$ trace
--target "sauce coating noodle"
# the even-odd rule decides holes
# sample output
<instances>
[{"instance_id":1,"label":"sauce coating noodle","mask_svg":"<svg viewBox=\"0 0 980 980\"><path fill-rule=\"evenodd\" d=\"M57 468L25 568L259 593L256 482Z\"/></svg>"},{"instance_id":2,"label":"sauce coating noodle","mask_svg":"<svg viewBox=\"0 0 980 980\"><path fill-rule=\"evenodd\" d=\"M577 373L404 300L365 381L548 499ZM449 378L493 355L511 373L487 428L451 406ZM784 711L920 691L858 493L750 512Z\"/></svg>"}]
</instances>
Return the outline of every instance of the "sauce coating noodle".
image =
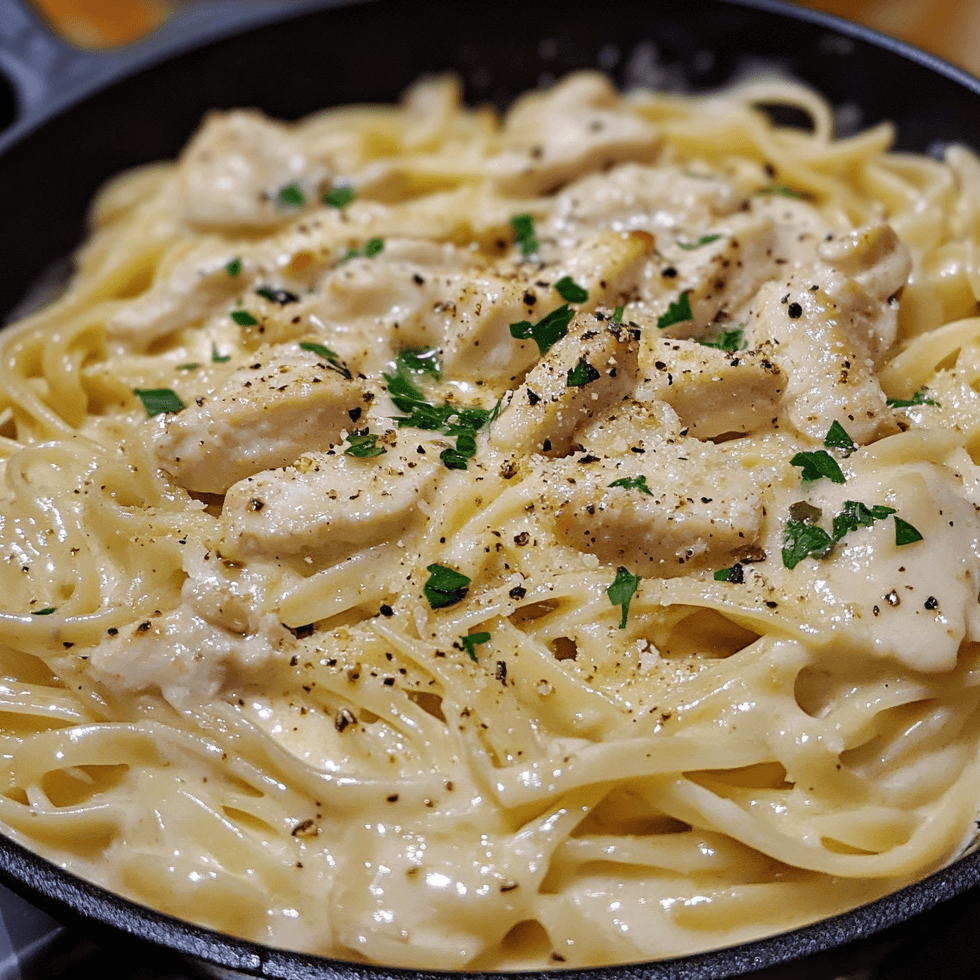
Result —
<instances>
[{"instance_id":1,"label":"sauce coating noodle","mask_svg":"<svg viewBox=\"0 0 980 980\"><path fill-rule=\"evenodd\" d=\"M942 867L968 846L977 808L980 729L980 393L980 162L967 148L949 147L944 161L890 152L890 125L835 141L828 106L803 87L765 82L694 99L615 90L604 76L586 72L524 97L504 116L462 106L454 78L421 81L397 107L344 107L286 125L245 110L209 116L178 162L133 170L104 188L66 295L2 333L0 743L8 763L0 807L3 830L61 865L136 900L235 935L329 956L426 969L508 969L638 962L742 942L861 904ZM803 107L813 132L771 126L760 103Z\"/></svg>"}]
</instances>

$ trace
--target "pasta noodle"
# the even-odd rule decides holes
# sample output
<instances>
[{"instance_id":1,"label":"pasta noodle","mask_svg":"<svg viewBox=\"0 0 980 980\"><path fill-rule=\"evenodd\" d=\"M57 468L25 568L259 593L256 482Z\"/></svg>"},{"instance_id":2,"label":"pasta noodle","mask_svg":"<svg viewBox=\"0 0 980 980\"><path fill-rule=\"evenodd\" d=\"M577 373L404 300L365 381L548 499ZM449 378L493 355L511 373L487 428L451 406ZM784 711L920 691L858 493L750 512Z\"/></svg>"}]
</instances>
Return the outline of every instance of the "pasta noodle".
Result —
<instances>
[{"instance_id":1,"label":"pasta noodle","mask_svg":"<svg viewBox=\"0 0 980 980\"><path fill-rule=\"evenodd\" d=\"M65 295L3 331L1 373L0 747L7 761L0 820L6 834L109 889L194 922L277 946L401 967L488 970L637 962L739 943L862 904L944 866L970 845L980 794L980 267L980 160L961 146L936 159L891 152L888 124L839 141L820 96L790 83L757 83L697 98L615 90L603 76L583 72L519 100L504 117L462 105L454 78L424 79L397 106L336 108L288 125L245 110L211 115L178 161L122 174L94 202L93 229ZM772 125L759 105L795 105L812 117L811 131Z\"/></svg>"}]
</instances>

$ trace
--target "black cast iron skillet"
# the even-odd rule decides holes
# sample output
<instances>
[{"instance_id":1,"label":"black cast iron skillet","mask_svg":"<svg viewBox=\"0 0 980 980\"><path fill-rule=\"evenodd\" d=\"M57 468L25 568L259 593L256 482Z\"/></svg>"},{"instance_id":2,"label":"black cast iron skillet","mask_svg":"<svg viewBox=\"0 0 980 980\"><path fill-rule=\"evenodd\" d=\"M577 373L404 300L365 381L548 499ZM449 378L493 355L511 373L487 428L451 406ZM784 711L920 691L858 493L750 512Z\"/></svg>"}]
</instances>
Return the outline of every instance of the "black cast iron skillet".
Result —
<instances>
[{"instance_id":1,"label":"black cast iron skillet","mask_svg":"<svg viewBox=\"0 0 980 980\"><path fill-rule=\"evenodd\" d=\"M76 51L56 40L18 0L0 0L0 322L5 322L32 285L83 239L87 203L103 181L127 166L176 155L208 108L257 105L274 116L291 119L327 105L356 101L391 101L420 74L450 69L463 77L467 100L505 105L522 91L580 67L604 67L622 84L643 80L679 92L714 88L762 69L797 77L818 88L834 103L844 133L888 118L898 123L898 148L936 153L952 141L980 147L980 82L933 57L855 25L771 0L661 0L468 5L450 0L342 3L325 0L239 0L187 8L142 45L106 55ZM947 940L964 954L939 960L947 976L980 976L980 888L980 853L971 853L940 873L870 905L793 932L718 952L644 965L560 973L566 980L704 980L756 972L756 977L821 980L887 960L906 934L927 937L952 922L956 930ZM343 980L419 980L432 974L356 965L276 950L202 929L136 905L77 879L11 842L0 839L0 880L61 919L77 923L112 946L140 941L127 955L148 958L148 942L189 957L191 962L271 977ZM927 961L913 967L921 976L934 975ZM916 950L935 948L921 939Z\"/></svg>"}]
</instances>

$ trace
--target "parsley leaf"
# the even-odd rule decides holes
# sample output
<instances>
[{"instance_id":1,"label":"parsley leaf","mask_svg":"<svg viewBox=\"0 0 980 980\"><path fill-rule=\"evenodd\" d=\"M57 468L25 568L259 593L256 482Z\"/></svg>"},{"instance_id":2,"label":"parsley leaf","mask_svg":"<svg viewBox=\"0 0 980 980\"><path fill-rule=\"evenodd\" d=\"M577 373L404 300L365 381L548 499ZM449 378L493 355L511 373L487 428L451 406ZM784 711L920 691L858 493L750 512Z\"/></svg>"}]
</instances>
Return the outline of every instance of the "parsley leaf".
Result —
<instances>
[{"instance_id":1,"label":"parsley leaf","mask_svg":"<svg viewBox=\"0 0 980 980\"><path fill-rule=\"evenodd\" d=\"M744 580L743 568L741 564L736 562L733 566L715 571L712 578L716 581L727 582L737 584L742 584Z\"/></svg>"},{"instance_id":2,"label":"parsley leaf","mask_svg":"<svg viewBox=\"0 0 980 980\"><path fill-rule=\"evenodd\" d=\"M173 390L167 388L151 389L133 389L134 394L138 396L144 405L148 418L160 414L179 411L185 408L184 404Z\"/></svg>"},{"instance_id":3,"label":"parsley leaf","mask_svg":"<svg viewBox=\"0 0 980 980\"><path fill-rule=\"evenodd\" d=\"M566 383L566 387L583 387L589 383L600 378L601 373L583 358L580 358L577 364L567 372Z\"/></svg>"},{"instance_id":4,"label":"parsley leaf","mask_svg":"<svg viewBox=\"0 0 980 980\"><path fill-rule=\"evenodd\" d=\"M617 324L622 322L622 318L624 314L625 307L621 305L616 307L609 321Z\"/></svg>"},{"instance_id":5,"label":"parsley leaf","mask_svg":"<svg viewBox=\"0 0 980 980\"><path fill-rule=\"evenodd\" d=\"M240 257L236 257L226 264L225 269L226 273L231 277L236 277L242 272L242 261Z\"/></svg>"},{"instance_id":6,"label":"parsley leaf","mask_svg":"<svg viewBox=\"0 0 980 980\"><path fill-rule=\"evenodd\" d=\"M645 475L641 475L633 478L626 477L613 481L608 487L620 487L629 490L635 489L646 495L654 496L653 492L649 487L647 483L647 479Z\"/></svg>"},{"instance_id":7,"label":"parsley leaf","mask_svg":"<svg viewBox=\"0 0 980 980\"><path fill-rule=\"evenodd\" d=\"M923 535L913 526L909 523L896 516L894 517L895 529L895 546L903 546L923 540Z\"/></svg>"},{"instance_id":8,"label":"parsley leaf","mask_svg":"<svg viewBox=\"0 0 980 980\"><path fill-rule=\"evenodd\" d=\"M895 509L882 505L875 505L870 507L858 501L849 500L844 502L843 509L833 520L833 537L835 542L840 541L848 533L855 530L859 527L871 527L875 521L884 520L890 515L895 513Z\"/></svg>"},{"instance_id":9,"label":"parsley leaf","mask_svg":"<svg viewBox=\"0 0 980 980\"><path fill-rule=\"evenodd\" d=\"M632 575L624 566L618 566L614 582L606 591L612 605L620 605L622 609L622 616L619 626L620 630L626 628L628 613L631 600L633 596L637 591L641 579L640 575Z\"/></svg>"},{"instance_id":10,"label":"parsley leaf","mask_svg":"<svg viewBox=\"0 0 980 980\"><path fill-rule=\"evenodd\" d=\"M582 303L588 300L588 291L574 282L570 276L564 276L556 282L554 287L561 297L568 302Z\"/></svg>"},{"instance_id":11,"label":"parsley leaf","mask_svg":"<svg viewBox=\"0 0 980 980\"><path fill-rule=\"evenodd\" d=\"M721 238L721 234L708 234L701 237L695 241L691 242L684 242L679 240L676 242L679 247L685 250L694 250L717 241Z\"/></svg>"},{"instance_id":12,"label":"parsley leaf","mask_svg":"<svg viewBox=\"0 0 980 980\"><path fill-rule=\"evenodd\" d=\"M516 245L520 246L522 258L527 258L538 252L540 246L535 234L534 219L531 214L521 214L511 218L510 223L514 231Z\"/></svg>"},{"instance_id":13,"label":"parsley leaf","mask_svg":"<svg viewBox=\"0 0 980 980\"><path fill-rule=\"evenodd\" d=\"M226 355L220 355L216 346L213 342L212 344L212 349L211 360L215 363L223 363L229 361L231 356L230 354Z\"/></svg>"},{"instance_id":14,"label":"parsley leaf","mask_svg":"<svg viewBox=\"0 0 980 980\"><path fill-rule=\"evenodd\" d=\"M231 319L240 326L252 326L257 325L259 321L249 312L242 310L235 310L230 313Z\"/></svg>"},{"instance_id":15,"label":"parsley leaf","mask_svg":"<svg viewBox=\"0 0 980 980\"><path fill-rule=\"evenodd\" d=\"M826 531L817 525L791 519L786 522L783 531L782 560L785 568L792 569L807 556L825 557L833 547L834 541Z\"/></svg>"},{"instance_id":16,"label":"parsley leaf","mask_svg":"<svg viewBox=\"0 0 980 980\"><path fill-rule=\"evenodd\" d=\"M468 592L468 588L471 582L470 578L452 569L438 564L432 564L426 567L430 575L423 588L424 595L433 610L450 606L458 603L464 599Z\"/></svg>"},{"instance_id":17,"label":"parsley leaf","mask_svg":"<svg viewBox=\"0 0 980 980\"><path fill-rule=\"evenodd\" d=\"M723 350L729 352L734 352L741 349L744 349L747 345L744 339L744 327L741 326L724 331L714 339L710 340L706 339L699 339L699 343L703 346Z\"/></svg>"},{"instance_id":18,"label":"parsley leaf","mask_svg":"<svg viewBox=\"0 0 980 980\"><path fill-rule=\"evenodd\" d=\"M198 369L201 365L197 362L192 362L176 366L178 370L185 371L189 371Z\"/></svg>"},{"instance_id":19,"label":"parsley leaf","mask_svg":"<svg viewBox=\"0 0 980 980\"><path fill-rule=\"evenodd\" d=\"M384 240L381 238L371 238L364 246L362 251L355 248L349 248L346 254L341 258L340 263L341 264L354 258L361 257L370 258L380 253L384 248Z\"/></svg>"},{"instance_id":20,"label":"parsley leaf","mask_svg":"<svg viewBox=\"0 0 980 980\"><path fill-rule=\"evenodd\" d=\"M881 521L896 514L895 509L884 505L867 505L858 501L849 500L844 502L842 510L834 517L832 535L815 524L822 514L821 510L803 502L798 502L790 507L790 518L784 526L782 555L784 566L792 570L805 557L827 558L834 546L848 534L862 527L870 527L877 521ZM911 524L894 515L896 547L922 540L922 535Z\"/></svg>"},{"instance_id":21,"label":"parsley leaf","mask_svg":"<svg viewBox=\"0 0 980 980\"><path fill-rule=\"evenodd\" d=\"M469 656L472 661L476 662L477 658L475 649L477 645L482 645L491 641L491 635L489 632L481 632L459 637L462 646Z\"/></svg>"},{"instance_id":22,"label":"parsley leaf","mask_svg":"<svg viewBox=\"0 0 980 980\"><path fill-rule=\"evenodd\" d=\"M441 376L441 365L438 360L438 351L408 350L400 352L396 360L397 374L384 374L390 396L396 408L407 414L393 418L399 428L408 426L428 431L440 431L443 435L456 438L455 446L444 449L439 457L447 468L467 470L467 460L476 455L476 433L490 421L493 412L476 406L459 406L445 402L439 405L430 402L411 376L430 374L436 377Z\"/></svg>"},{"instance_id":23,"label":"parsley leaf","mask_svg":"<svg viewBox=\"0 0 980 980\"><path fill-rule=\"evenodd\" d=\"M324 193L321 199L323 203L331 207L341 210L357 198L357 191L351 186L336 186Z\"/></svg>"},{"instance_id":24,"label":"parsley leaf","mask_svg":"<svg viewBox=\"0 0 980 980\"><path fill-rule=\"evenodd\" d=\"M550 313L535 324L525 321L510 324L510 332L512 337L520 340L533 339L537 345L542 356L560 339L567 335L569 323L575 313L566 303Z\"/></svg>"},{"instance_id":25,"label":"parsley leaf","mask_svg":"<svg viewBox=\"0 0 980 980\"><path fill-rule=\"evenodd\" d=\"M294 182L279 189L276 196L276 202L279 207L288 208L296 208L304 206L306 202L306 198L298 183Z\"/></svg>"},{"instance_id":26,"label":"parsley leaf","mask_svg":"<svg viewBox=\"0 0 980 980\"><path fill-rule=\"evenodd\" d=\"M806 199L810 196L804 192L792 189L784 185L774 185L769 187L762 189L755 193L761 196L780 196L798 199Z\"/></svg>"},{"instance_id":27,"label":"parsley leaf","mask_svg":"<svg viewBox=\"0 0 980 980\"><path fill-rule=\"evenodd\" d=\"M38 616L50 615L56 611L56 607L48 607L38 610L32 610L30 613L31 615Z\"/></svg>"},{"instance_id":28,"label":"parsley leaf","mask_svg":"<svg viewBox=\"0 0 980 980\"><path fill-rule=\"evenodd\" d=\"M936 406L940 404L926 394L928 390L924 385L914 393L909 399L887 398L886 402L889 407L898 408L904 408L922 405Z\"/></svg>"},{"instance_id":29,"label":"parsley leaf","mask_svg":"<svg viewBox=\"0 0 980 980\"><path fill-rule=\"evenodd\" d=\"M802 468L801 479L805 482L812 482L822 478L826 478L837 484L844 484L846 480L837 462L824 450L798 452L790 461L791 465Z\"/></svg>"},{"instance_id":30,"label":"parsley leaf","mask_svg":"<svg viewBox=\"0 0 980 980\"><path fill-rule=\"evenodd\" d=\"M429 375L438 381L442 376L442 366L439 348L406 348L399 352L396 358L396 364L398 373L410 372L417 375Z\"/></svg>"},{"instance_id":31,"label":"parsley leaf","mask_svg":"<svg viewBox=\"0 0 980 980\"><path fill-rule=\"evenodd\" d=\"M693 315L689 300L689 291L683 291L676 301L670 303L666 312L657 319L657 329L664 329L674 324L693 320Z\"/></svg>"},{"instance_id":32,"label":"parsley leaf","mask_svg":"<svg viewBox=\"0 0 980 980\"><path fill-rule=\"evenodd\" d=\"M335 352L320 343L308 341L303 341L299 343L300 348L313 353L327 361L336 371L349 380L352 376L350 371Z\"/></svg>"},{"instance_id":33,"label":"parsley leaf","mask_svg":"<svg viewBox=\"0 0 980 980\"><path fill-rule=\"evenodd\" d=\"M835 420L829 429L823 441L823 445L828 449L837 449L842 451L846 457L848 456L857 448L856 444L846 431L840 422Z\"/></svg>"},{"instance_id":34,"label":"parsley leaf","mask_svg":"<svg viewBox=\"0 0 980 980\"><path fill-rule=\"evenodd\" d=\"M350 436L348 440L350 446L344 450L344 455L365 459L379 456L386 453L386 449L382 446L375 445L379 437L375 434L366 434L358 436Z\"/></svg>"},{"instance_id":35,"label":"parsley leaf","mask_svg":"<svg viewBox=\"0 0 980 980\"><path fill-rule=\"evenodd\" d=\"M293 293L283 289L276 289L266 286L262 286L255 289L254 292L261 297L281 305L285 305L299 301L299 297Z\"/></svg>"}]
</instances>

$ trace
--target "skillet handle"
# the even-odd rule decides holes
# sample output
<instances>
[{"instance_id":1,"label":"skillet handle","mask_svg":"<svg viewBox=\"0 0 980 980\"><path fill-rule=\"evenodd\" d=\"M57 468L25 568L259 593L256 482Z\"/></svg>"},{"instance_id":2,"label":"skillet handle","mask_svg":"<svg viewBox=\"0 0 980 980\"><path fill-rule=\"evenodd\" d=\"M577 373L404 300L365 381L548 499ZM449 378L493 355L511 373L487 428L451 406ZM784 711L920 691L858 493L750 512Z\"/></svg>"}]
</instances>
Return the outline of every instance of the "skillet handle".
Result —
<instances>
[{"instance_id":1,"label":"skillet handle","mask_svg":"<svg viewBox=\"0 0 980 980\"><path fill-rule=\"evenodd\" d=\"M38 13L24 0L0 0L0 130L14 124L18 129L46 114L43 108L54 100L60 102L56 96L87 88L86 81L98 77L103 56L73 48L51 32Z\"/></svg>"},{"instance_id":2,"label":"skillet handle","mask_svg":"<svg viewBox=\"0 0 980 980\"><path fill-rule=\"evenodd\" d=\"M50 117L114 81L171 56L246 29L327 7L340 5L351 0L204 0L180 6L167 22L134 44L110 50L83 50L56 36L28 0L0 0L0 152Z\"/></svg>"}]
</instances>

